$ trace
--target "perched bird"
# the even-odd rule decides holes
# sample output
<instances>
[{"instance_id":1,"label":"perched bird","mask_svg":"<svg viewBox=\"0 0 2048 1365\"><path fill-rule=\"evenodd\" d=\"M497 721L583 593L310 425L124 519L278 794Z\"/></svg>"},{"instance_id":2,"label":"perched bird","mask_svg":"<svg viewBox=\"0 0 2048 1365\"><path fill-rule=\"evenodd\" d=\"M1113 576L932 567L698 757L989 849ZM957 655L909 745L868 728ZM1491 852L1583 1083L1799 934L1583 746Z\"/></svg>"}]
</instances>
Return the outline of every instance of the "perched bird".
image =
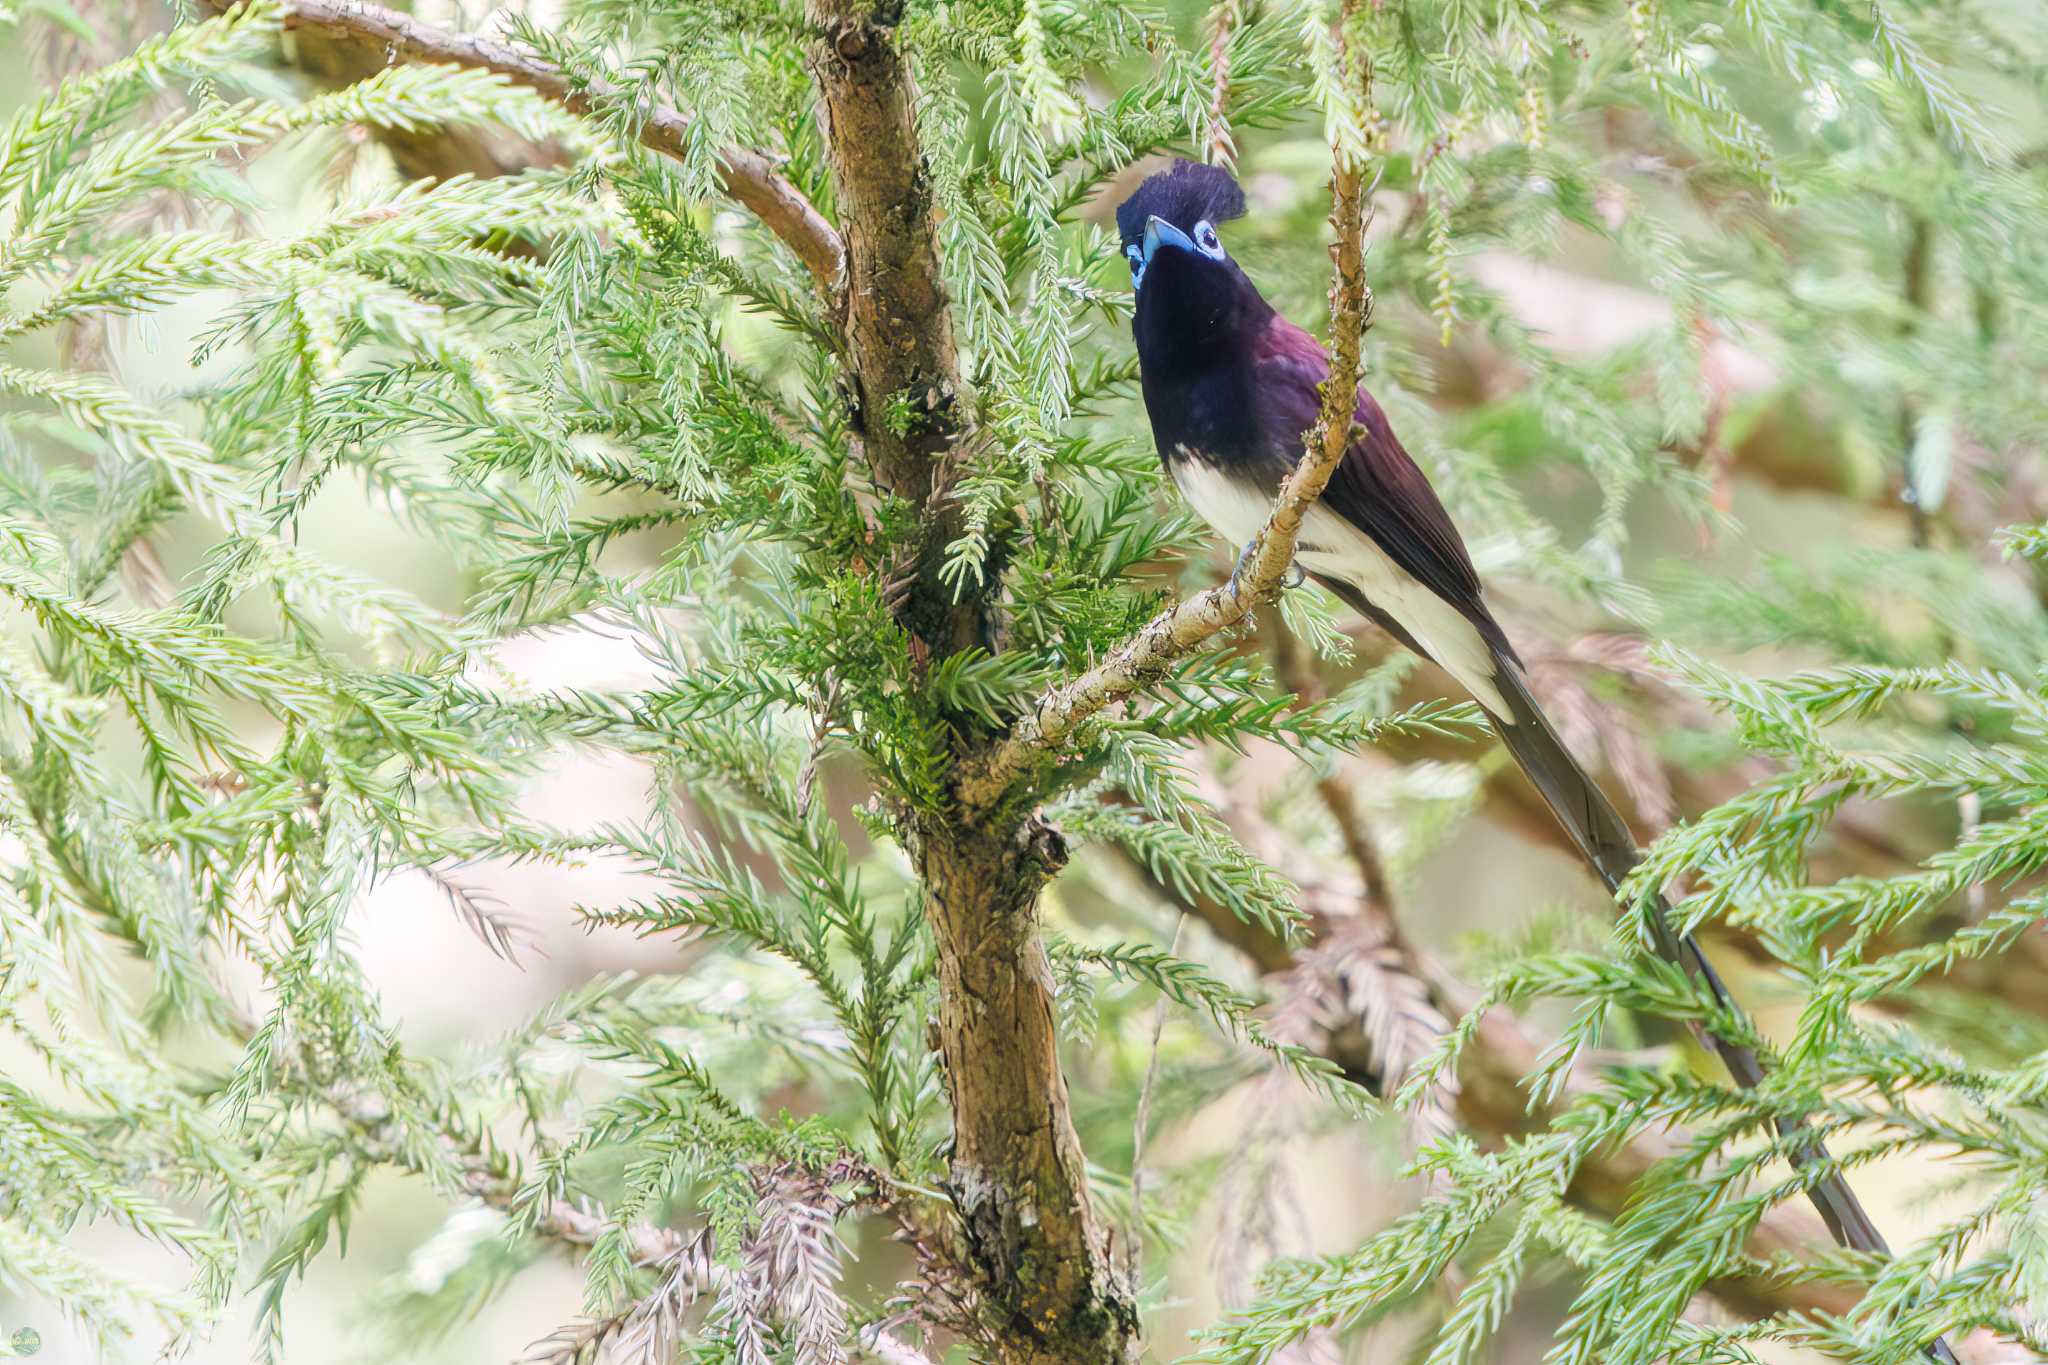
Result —
<instances>
[{"instance_id":1,"label":"perched bird","mask_svg":"<svg viewBox=\"0 0 2048 1365\"><path fill-rule=\"evenodd\" d=\"M1219 226L1245 213L1244 193L1227 171L1183 160L1146 180L1117 210L1118 227L1137 295L1133 326L1147 411L1163 463L1187 502L1233 545L1248 543L1265 524L1281 482L1302 456L1305 434L1318 418L1328 361L1320 342L1269 305L1222 244ZM1471 693L1594 869L1613 888L1636 862L1636 842L1623 820L1561 743L1530 692L1524 666L1485 602L1482 586L1460 535L1427 479L1400 444L1377 402L1361 386L1356 399L1353 442L1298 535L1295 564L1350 606L1447 671Z\"/></svg>"},{"instance_id":2,"label":"perched bird","mask_svg":"<svg viewBox=\"0 0 2048 1365\"><path fill-rule=\"evenodd\" d=\"M1282 481L1302 456L1306 434L1319 416L1328 357L1314 337L1276 312L1224 247L1219 228L1246 212L1245 194L1221 168L1183 161L1145 180L1117 210L1117 225L1135 289L1134 331L1145 403L1161 460L1189 505L1234 545L1246 544L1265 526ZM1626 821L1559 739L1530 689L1525 667L1485 601L1483 588L1459 533L1427 479L1400 444L1379 404L1360 386L1350 447L1303 524L1296 548L1296 566L1416 652L1438 663L1469 691L1592 869L1613 892L1640 858ZM1817 1182L1812 1199L1843 1245L1883 1253L1884 1241L1839 1173ZM1732 1013L1737 1007L1695 942L1670 933L1661 897L1654 918L1662 953L1702 979ZM1760 1061L1749 1048L1707 1037L1739 1083L1751 1087L1763 1078ZM1827 1159L1818 1141L1797 1144L1798 1121L1783 1124L1799 1165ZM1933 1359L1953 1361L1938 1341L1928 1350Z\"/></svg>"}]
</instances>

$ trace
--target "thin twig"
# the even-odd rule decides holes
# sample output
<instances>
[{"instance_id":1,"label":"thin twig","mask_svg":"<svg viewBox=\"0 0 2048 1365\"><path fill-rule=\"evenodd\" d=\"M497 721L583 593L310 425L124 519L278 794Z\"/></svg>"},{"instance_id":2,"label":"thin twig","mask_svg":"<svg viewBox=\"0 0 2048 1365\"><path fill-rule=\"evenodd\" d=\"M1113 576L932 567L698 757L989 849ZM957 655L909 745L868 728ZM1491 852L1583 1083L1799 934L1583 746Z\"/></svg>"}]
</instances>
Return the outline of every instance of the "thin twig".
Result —
<instances>
[{"instance_id":1,"label":"thin twig","mask_svg":"<svg viewBox=\"0 0 2048 1365\"><path fill-rule=\"evenodd\" d=\"M1932 226L1926 215L1915 213L1911 219L1902 266L1902 295L1906 308L1898 328L1901 340L1911 340L1918 330L1928 305ZM1908 507L1912 541L1916 548L1925 549L1931 544L1932 528L1929 509L1923 505L1923 475L1917 464L1921 414L1918 402L1909 395L1900 402L1899 423L1903 477L1902 498Z\"/></svg>"},{"instance_id":2,"label":"thin twig","mask_svg":"<svg viewBox=\"0 0 2048 1365\"><path fill-rule=\"evenodd\" d=\"M1320 772L1315 780L1317 793L1338 831L1363 883L1366 898L1386 916L1399 938L1399 927L1395 920L1392 886L1353 784L1337 771ZM1321 699L1325 692L1307 651L1281 620L1270 618L1264 623L1277 680L1305 706Z\"/></svg>"},{"instance_id":3,"label":"thin twig","mask_svg":"<svg viewBox=\"0 0 2048 1365\"><path fill-rule=\"evenodd\" d=\"M1134 1283L1138 1283L1142 1267L1144 1159L1151 1107L1160 1069L1160 1048L1169 1000L1162 994L1155 1007L1151 1033L1149 1062L1134 1121L1130 1214L1126 1235L1126 1276ZM1169 956L1177 956L1187 919L1186 912L1176 917L1175 928L1168 949Z\"/></svg>"},{"instance_id":4,"label":"thin twig","mask_svg":"<svg viewBox=\"0 0 2048 1365\"><path fill-rule=\"evenodd\" d=\"M1242 19L1241 0L1222 0L1211 15L1210 49L1212 90L1208 117L1209 157L1214 164L1233 166L1238 152L1229 123L1228 114L1231 85L1231 41Z\"/></svg>"}]
</instances>

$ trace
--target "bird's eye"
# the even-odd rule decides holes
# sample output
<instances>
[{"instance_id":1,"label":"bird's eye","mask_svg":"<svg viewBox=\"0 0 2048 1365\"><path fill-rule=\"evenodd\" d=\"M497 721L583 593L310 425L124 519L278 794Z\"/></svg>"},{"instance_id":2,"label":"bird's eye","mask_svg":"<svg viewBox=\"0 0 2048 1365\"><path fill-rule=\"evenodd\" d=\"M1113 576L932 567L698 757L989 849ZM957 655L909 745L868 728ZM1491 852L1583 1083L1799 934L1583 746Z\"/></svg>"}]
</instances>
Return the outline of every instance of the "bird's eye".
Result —
<instances>
[{"instance_id":1,"label":"bird's eye","mask_svg":"<svg viewBox=\"0 0 2048 1365\"><path fill-rule=\"evenodd\" d=\"M1214 226L1205 220L1196 224L1193 234L1193 240L1198 249L1206 255L1219 260L1226 255Z\"/></svg>"}]
</instances>

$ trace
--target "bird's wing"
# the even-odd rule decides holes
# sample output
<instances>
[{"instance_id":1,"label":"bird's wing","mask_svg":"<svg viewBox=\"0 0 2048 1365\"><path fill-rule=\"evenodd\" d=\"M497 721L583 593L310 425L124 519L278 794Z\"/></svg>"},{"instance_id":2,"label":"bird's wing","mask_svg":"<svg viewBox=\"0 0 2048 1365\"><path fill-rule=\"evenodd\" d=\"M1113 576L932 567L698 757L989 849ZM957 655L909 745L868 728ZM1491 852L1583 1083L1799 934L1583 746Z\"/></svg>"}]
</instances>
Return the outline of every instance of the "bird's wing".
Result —
<instances>
[{"instance_id":1,"label":"bird's wing","mask_svg":"<svg viewBox=\"0 0 2048 1365\"><path fill-rule=\"evenodd\" d=\"M1459 533L1425 475L1401 445L1376 401L1360 386L1354 412L1355 436L1323 494L1322 503L1370 539L1395 566L1468 621L1488 644L1512 660L1514 652L1484 603L1480 581ZM1300 434L1314 425L1320 406L1319 387L1328 376L1328 360L1321 344L1307 331L1276 315L1255 349L1258 400L1268 408L1269 429L1286 433L1279 447L1289 461L1298 457Z\"/></svg>"}]
</instances>

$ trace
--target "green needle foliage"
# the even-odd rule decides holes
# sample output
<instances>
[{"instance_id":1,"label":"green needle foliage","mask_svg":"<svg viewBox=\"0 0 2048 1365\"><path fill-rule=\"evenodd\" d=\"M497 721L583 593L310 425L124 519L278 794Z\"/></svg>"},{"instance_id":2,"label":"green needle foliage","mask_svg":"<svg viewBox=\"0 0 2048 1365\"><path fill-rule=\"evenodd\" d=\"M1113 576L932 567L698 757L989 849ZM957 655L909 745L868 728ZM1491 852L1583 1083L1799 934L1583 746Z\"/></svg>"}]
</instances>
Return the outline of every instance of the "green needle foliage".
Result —
<instances>
[{"instance_id":1,"label":"green needle foliage","mask_svg":"<svg viewBox=\"0 0 2048 1365\"><path fill-rule=\"evenodd\" d=\"M1658 838L1633 887L1768 964L1737 983L1796 1001L1796 1021L1755 1039L1770 1078L1739 1091L1667 1025L1736 1023L1652 951L1644 901L1595 932L1492 925L1478 1009L1405 948L1385 968L1465 1019L1404 1057L1401 1000L1343 1001L1325 894L1346 817L1316 797L1362 748L1426 749L1369 801L1404 899L1501 762L1469 706L1413 696L1317 589L1288 594L1281 613L1330 678L1307 697L1244 634L1211 642L1046 758L995 817L1036 809L1080 856L1044 897L1016 970L1053 977L1085 1184L1155 1358L1180 1356L1170 1301L1203 1272L1197 1211L1235 1176L1143 1144L1247 1086L1285 1086L1260 1123L1324 1133L1380 1103L1427 1110L1487 1044L1482 1010L1565 1022L1530 1077L1531 1120L1489 1129L1467 1110L1413 1154L1410 1210L1348 1254L1279 1261L1192 1349L1220 1365L1356 1344L1390 1318L1430 1365L1482 1359L1527 1306L1557 1362L1748 1361L1788 1345L1875 1365L1975 1331L2048 1352L2048 1026L2016 958L2038 948L2048 845L2048 512L2037 484L2048 339L2042 89L2048 18L2035 4L1693 0L1174 4L914 0L890 21L908 60L961 385L943 589L991 604L983 643L938 656L901 621L927 518L870 465L867 439L934 420L911 393L851 406L845 303L725 193L724 149L755 148L828 219L841 220L813 70L818 19L790 0L578 0L507 26L512 48L563 73L580 113L493 72L392 57L362 81L307 80L275 2L142 25L147 35L41 80L0 125L0 1286L84 1344L191 1348L254 1303L260 1354L285 1359L297 1280L344 1247L382 1172L429 1190L449 1216L382 1310L408 1346L464 1331L552 1247L574 1248L589 1276L581 1318L535 1348L543 1360L1129 1359L1025 1322L954 1207L978 1173L955 1161L948 983L913 832L961 825L959 765L1223 562L1164 487L1143 425L1107 192L1134 161L1167 150L1236 161L1256 204L1230 246L1290 316L1323 318L1329 148L1363 155L1377 181L1368 380L1461 523L1518 636L1656 640L1580 689L1579 731L1620 776L1741 772ZM643 875L640 899L573 906L581 922L690 944L686 968L581 983L512 1031L447 1057L408 1046L356 950L351 911L388 878L429 877L491 952L521 953L518 925L470 884L475 869L603 864ZM1751 1240L1816 1178L1784 1160L1814 1134L1855 1178L1938 1158L1941 1209L1895 1225L1891 1259ZM1728 503L1734 471L1788 422L1805 495L1852 508L1907 494L1887 533L1750 553ZM1654 302L1627 337L1595 349L1559 344L1506 287L1533 260ZM575 749L627 755L651 778L638 820L554 828L523 799ZM592 629L630 640L648 665L640 685L532 688L503 663L509 642ZM350 567L304 532L322 503L363 506L434 567L422 582ZM514 137L531 153L509 174L402 183L378 140ZM9 62L117 29L95 10L0 4ZM1888 812L1936 832L1879 867L1826 861ZM1265 810L1232 809L1238 754L1280 758L1293 776ZM156 386L102 362L107 337L179 338ZM1586 1195L1600 1162L1646 1142L1658 1153L1617 1205ZM167 1249L184 1282L117 1269L109 1233ZM1252 942L1298 951L1297 967L1265 981L1228 945ZM688 117L663 153L642 138L660 110ZM1362 1020L1375 1061L1363 1071L1335 1040ZM1219 934L1175 935L1181 904L1213 912ZM1345 76L1344 47L1370 59L1370 106ZM1734 353L1770 374L1746 391L1728 380Z\"/></svg>"}]
</instances>

